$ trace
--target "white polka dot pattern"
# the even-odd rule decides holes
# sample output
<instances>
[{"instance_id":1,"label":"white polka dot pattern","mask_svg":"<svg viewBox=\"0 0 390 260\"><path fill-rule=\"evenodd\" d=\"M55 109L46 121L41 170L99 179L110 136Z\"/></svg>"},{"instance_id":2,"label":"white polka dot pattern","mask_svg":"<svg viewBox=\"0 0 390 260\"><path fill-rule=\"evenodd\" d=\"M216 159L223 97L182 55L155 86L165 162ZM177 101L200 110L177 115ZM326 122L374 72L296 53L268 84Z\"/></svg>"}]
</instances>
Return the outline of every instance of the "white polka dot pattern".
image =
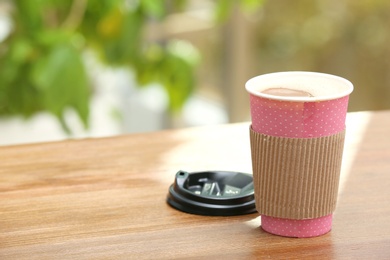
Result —
<instances>
[{"instance_id":1,"label":"white polka dot pattern","mask_svg":"<svg viewBox=\"0 0 390 260\"><path fill-rule=\"evenodd\" d=\"M319 102L296 102L273 100L263 98L252 95L250 96L252 123L252 128L257 132L269 135L282 137L303 138L318 137L331 135L342 131L345 127L345 122L348 103L348 96L338 99Z\"/></svg>"},{"instance_id":2,"label":"white polka dot pattern","mask_svg":"<svg viewBox=\"0 0 390 260\"><path fill-rule=\"evenodd\" d=\"M270 233L282 236L304 238L317 236L322 235L330 231L332 224L332 214L326 216L318 218L312 219L299 220L276 218L262 215L261 220L262 229Z\"/></svg>"},{"instance_id":3,"label":"white polka dot pattern","mask_svg":"<svg viewBox=\"0 0 390 260\"><path fill-rule=\"evenodd\" d=\"M260 97L254 95L250 95L250 99L252 122L252 127L254 131L273 136L295 138L307 138L327 136L343 131L345 127L345 122L348 103L348 96L336 99L316 102L300 102L273 100ZM265 216L261 216L262 228L266 231L273 234L290 237L310 237L322 235L330 231L332 223L332 214L327 216L313 219L299 220L284 219Z\"/></svg>"}]
</instances>

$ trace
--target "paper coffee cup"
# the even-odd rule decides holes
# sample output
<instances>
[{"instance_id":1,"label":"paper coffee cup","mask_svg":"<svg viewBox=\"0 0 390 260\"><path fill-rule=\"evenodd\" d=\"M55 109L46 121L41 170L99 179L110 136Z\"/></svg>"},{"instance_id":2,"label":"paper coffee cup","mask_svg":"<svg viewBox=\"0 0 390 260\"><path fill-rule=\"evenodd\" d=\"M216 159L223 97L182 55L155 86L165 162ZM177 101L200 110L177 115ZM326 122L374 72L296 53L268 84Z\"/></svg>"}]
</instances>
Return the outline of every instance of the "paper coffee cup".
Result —
<instances>
[{"instance_id":1,"label":"paper coffee cup","mask_svg":"<svg viewBox=\"0 0 390 260\"><path fill-rule=\"evenodd\" d=\"M251 133L252 162L255 188L256 206L261 215L262 228L267 232L278 235L292 237L310 237L322 235L330 231L332 224L332 215L336 201L343 146L343 139L349 94L353 91L353 84L346 79L336 76L327 74L311 72L278 72L255 77L249 80L245 86L250 95L250 106L252 122Z\"/></svg>"}]
</instances>

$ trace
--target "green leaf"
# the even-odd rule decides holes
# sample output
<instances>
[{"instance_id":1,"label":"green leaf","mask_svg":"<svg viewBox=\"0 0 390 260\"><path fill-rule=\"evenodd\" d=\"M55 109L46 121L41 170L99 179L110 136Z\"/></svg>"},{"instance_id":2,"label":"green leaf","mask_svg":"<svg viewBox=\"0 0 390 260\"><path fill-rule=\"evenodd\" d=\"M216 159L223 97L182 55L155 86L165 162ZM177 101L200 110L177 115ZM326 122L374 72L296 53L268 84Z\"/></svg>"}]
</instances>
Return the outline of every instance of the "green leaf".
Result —
<instances>
[{"instance_id":1,"label":"green leaf","mask_svg":"<svg viewBox=\"0 0 390 260\"><path fill-rule=\"evenodd\" d=\"M110 10L106 15L104 15L97 25L97 34L104 39L110 39L115 38L119 36L121 27L123 23L124 18L124 14L119 7L115 7Z\"/></svg>"},{"instance_id":2,"label":"green leaf","mask_svg":"<svg viewBox=\"0 0 390 260\"><path fill-rule=\"evenodd\" d=\"M45 108L54 114L59 118L63 120L63 116L64 110L68 107L75 109L86 127L88 126L89 106L89 99L90 93L87 75L82 61L78 51L68 44L61 44L53 47L47 56L39 61L33 69L31 77L43 95Z\"/></svg>"},{"instance_id":3,"label":"green leaf","mask_svg":"<svg viewBox=\"0 0 390 260\"><path fill-rule=\"evenodd\" d=\"M168 52L165 60L161 63L162 67L161 80L167 92L169 99L169 108L171 112L176 112L181 109L192 92L194 88L195 83L195 79L193 65L189 63L181 57L176 55L175 53Z\"/></svg>"},{"instance_id":4,"label":"green leaf","mask_svg":"<svg viewBox=\"0 0 390 260\"><path fill-rule=\"evenodd\" d=\"M37 42L40 45L51 47L51 46L61 44L64 42L66 42L71 38L72 34L71 32L64 30L52 29L48 29L46 28L36 32L34 35Z\"/></svg>"},{"instance_id":5,"label":"green leaf","mask_svg":"<svg viewBox=\"0 0 390 260\"><path fill-rule=\"evenodd\" d=\"M160 45L156 44L151 44L145 49L145 53L138 59L133 68L135 70L136 74L137 81L140 85L142 87L153 82L157 82L159 79L158 75L161 73L159 65L165 57L165 53L163 49Z\"/></svg>"},{"instance_id":6,"label":"green leaf","mask_svg":"<svg viewBox=\"0 0 390 260\"><path fill-rule=\"evenodd\" d=\"M12 62L19 63L23 63L27 61L29 57L33 50L33 49L30 42L27 39L23 38L19 38L15 43L15 44L11 46L10 53L10 58Z\"/></svg>"},{"instance_id":7,"label":"green leaf","mask_svg":"<svg viewBox=\"0 0 390 260\"><path fill-rule=\"evenodd\" d=\"M139 2L141 8L145 13L148 16L156 18L161 18L164 16L165 12L165 1L163 1L157 0L159 1L153 0L140 0L140 4Z\"/></svg>"},{"instance_id":8,"label":"green leaf","mask_svg":"<svg viewBox=\"0 0 390 260\"><path fill-rule=\"evenodd\" d=\"M114 29L101 29L104 34L100 34L103 45L103 59L108 63L116 66L121 65L134 64L139 55L142 48L142 32L144 24L144 18L140 12L131 12L127 12L118 14L116 18L112 17L105 21L108 25L108 20L115 24Z\"/></svg>"}]
</instances>

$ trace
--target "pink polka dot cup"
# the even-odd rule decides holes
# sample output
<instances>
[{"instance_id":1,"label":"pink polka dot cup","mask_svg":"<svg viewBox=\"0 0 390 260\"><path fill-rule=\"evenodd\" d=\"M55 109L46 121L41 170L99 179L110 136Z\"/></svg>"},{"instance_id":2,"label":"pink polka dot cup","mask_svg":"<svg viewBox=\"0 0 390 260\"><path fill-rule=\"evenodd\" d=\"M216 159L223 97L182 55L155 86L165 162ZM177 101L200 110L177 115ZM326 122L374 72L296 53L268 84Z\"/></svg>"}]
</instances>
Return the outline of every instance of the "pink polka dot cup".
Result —
<instances>
[{"instance_id":1,"label":"pink polka dot cup","mask_svg":"<svg viewBox=\"0 0 390 260\"><path fill-rule=\"evenodd\" d=\"M346 79L336 76L327 74L311 72L280 72L261 75L248 80L245 86L250 95L250 105L252 122L251 129L251 138L252 160L256 202L256 206L261 216L261 222L262 229L272 234L289 237L312 237L322 235L330 231L332 226L332 217L337 197L338 183L338 175L340 171L345 123L349 95L353 90L353 84ZM335 150L328 150L328 143L335 144ZM318 145L319 142L328 142L323 145ZM287 148L286 144L291 145Z\"/></svg>"}]
</instances>

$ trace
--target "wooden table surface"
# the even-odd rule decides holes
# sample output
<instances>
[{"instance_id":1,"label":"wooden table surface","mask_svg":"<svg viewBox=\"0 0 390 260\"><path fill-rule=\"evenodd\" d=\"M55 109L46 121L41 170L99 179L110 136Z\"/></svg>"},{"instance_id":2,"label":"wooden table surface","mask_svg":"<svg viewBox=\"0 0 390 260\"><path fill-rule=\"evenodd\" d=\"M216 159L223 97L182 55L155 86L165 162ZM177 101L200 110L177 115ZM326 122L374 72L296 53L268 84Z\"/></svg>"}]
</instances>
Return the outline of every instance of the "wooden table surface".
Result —
<instances>
[{"instance_id":1,"label":"wooden table surface","mask_svg":"<svg viewBox=\"0 0 390 260\"><path fill-rule=\"evenodd\" d=\"M349 113L347 121L347 135L338 201L331 233L319 237L306 239L286 238L268 234L260 228L260 219L257 214L229 217L210 217L187 214L176 210L166 204L166 195L177 171L228 170L251 172L248 123L175 130L98 139L90 139L5 147L0 147L0 259L172 259L176 258L219 259L287 259L390 259L390 111Z\"/></svg>"}]
</instances>

